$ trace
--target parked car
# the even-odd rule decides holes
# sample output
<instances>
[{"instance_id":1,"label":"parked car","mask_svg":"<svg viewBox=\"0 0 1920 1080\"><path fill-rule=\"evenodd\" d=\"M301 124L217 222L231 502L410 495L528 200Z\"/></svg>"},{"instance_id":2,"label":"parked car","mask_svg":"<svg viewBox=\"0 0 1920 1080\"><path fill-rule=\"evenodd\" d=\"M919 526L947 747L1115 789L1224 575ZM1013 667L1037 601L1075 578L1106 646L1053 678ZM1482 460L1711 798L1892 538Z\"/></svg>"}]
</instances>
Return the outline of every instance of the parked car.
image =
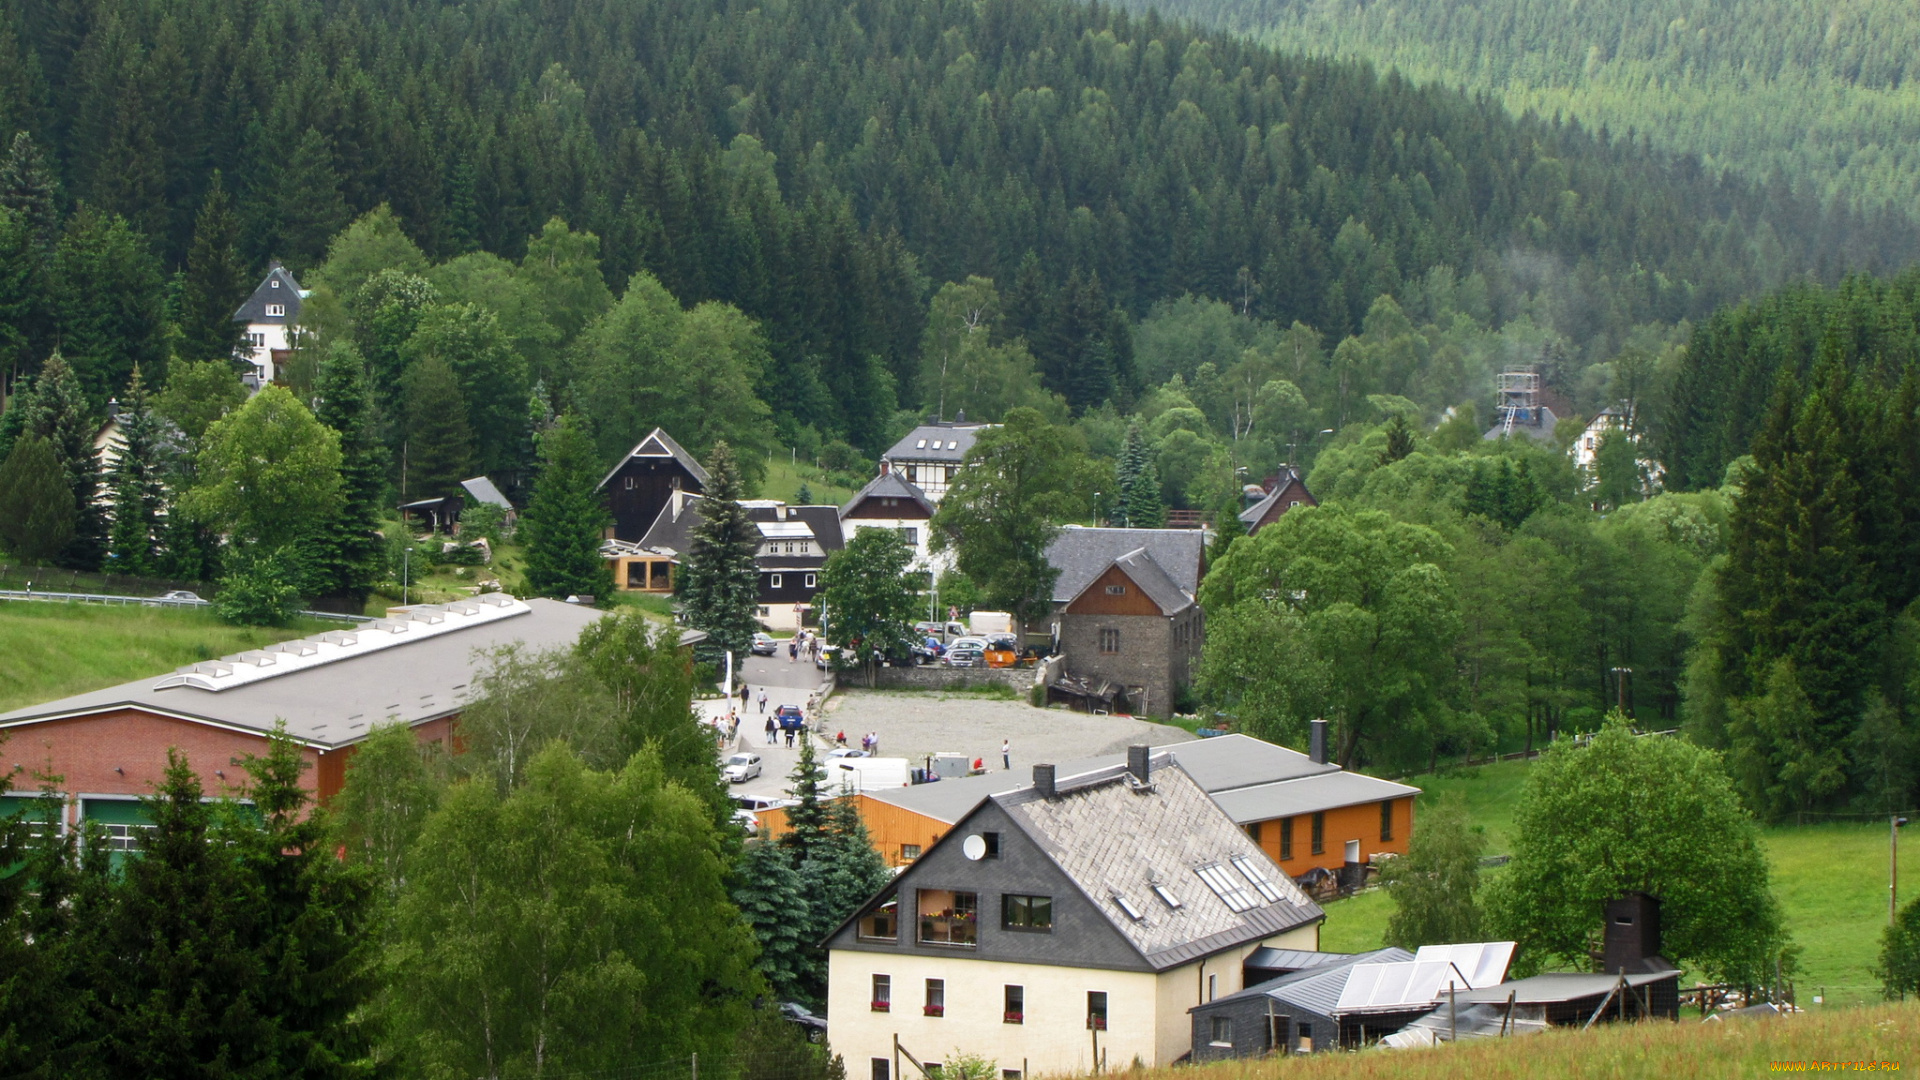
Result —
<instances>
[{"instance_id":1,"label":"parked car","mask_svg":"<svg viewBox=\"0 0 1920 1080\"><path fill-rule=\"evenodd\" d=\"M772 657L778 652L780 645L777 639L764 632L756 632L753 636L750 648L751 654Z\"/></svg>"},{"instance_id":2,"label":"parked car","mask_svg":"<svg viewBox=\"0 0 1920 1080\"><path fill-rule=\"evenodd\" d=\"M990 651L1010 651L1018 653L1022 647L1018 637L1010 632L997 632L985 635L986 649Z\"/></svg>"},{"instance_id":3,"label":"parked car","mask_svg":"<svg viewBox=\"0 0 1920 1080\"><path fill-rule=\"evenodd\" d=\"M163 595L161 599L169 601L191 603L207 603L193 591L181 590L173 590Z\"/></svg>"},{"instance_id":4,"label":"parked car","mask_svg":"<svg viewBox=\"0 0 1920 1080\"><path fill-rule=\"evenodd\" d=\"M950 667L975 667L984 665L984 651L975 647L956 647L949 650L944 660Z\"/></svg>"},{"instance_id":5,"label":"parked car","mask_svg":"<svg viewBox=\"0 0 1920 1080\"><path fill-rule=\"evenodd\" d=\"M733 819L742 829L746 833L750 835L757 833L759 829L759 822L756 814L749 810L736 810L733 815Z\"/></svg>"},{"instance_id":6,"label":"parked car","mask_svg":"<svg viewBox=\"0 0 1920 1080\"><path fill-rule=\"evenodd\" d=\"M823 644L816 662L816 667L822 670L831 668L839 651L839 647L831 644Z\"/></svg>"},{"instance_id":7,"label":"parked car","mask_svg":"<svg viewBox=\"0 0 1920 1080\"><path fill-rule=\"evenodd\" d=\"M825 756L830 759L837 758L862 758L870 756L867 751L855 748L839 747L828 752Z\"/></svg>"},{"instance_id":8,"label":"parked car","mask_svg":"<svg viewBox=\"0 0 1920 1080\"><path fill-rule=\"evenodd\" d=\"M827 1020L796 1003L787 1002L781 1003L780 1008L783 1018L801 1028L809 1042L818 1043L825 1041L827 1030Z\"/></svg>"},{"instance_id":9,"label":"parked car","mask_svg":"<svg viewBox=\"0 0 1920 1080\"><path fill-rule=\"evenodd\" d=\"M757 755L746 753L737 753L727 758L723 771L725 778L732 783L741 783L762 775L763 769L761 758Z\"/></svg>"},{"instance_id":10,"label":"parked car","mask_svg":"<svg viewBox=\"0 0 1920 1080\"><path fill-rule=\"evenodd\" d=\"M801 706L790 704L776 706L775 719L778 726L783 729L800 729L804 723L804 714Z\"/></svg>"},{"instance_id":11,"label":"parked car","mask_svg":"<svg viewBox=\"0 0 1920 1080\"><path fill-rule=\"evenodd\" d=\"M910 646L909 653L912 665L924 666L936 663L946 654L944 649L937 649L924 644L914 644Z\"/></svg>"},{"instance_id":12,"label":"parked car","mask_svg":"<svg viewBox=\"0 0 1920 1080\"><path fill-rule=\"evenodd\" d=\"M950 643L949 650L964 648L985 651L988 646L986 638L978 636L969 636L959 638Z\"/></svg>"},{"instance_id":13,"label":"parked car","mask_svg":"<svg viewBox=\"0 0 1920 1080\"><path fill-rule=\"evenodd\" d=\"M731 797L732 802L741 810L754 813L770 809L785 807L794 803L792 799L770 796L754 796L735 793Z\"/></svg>"}]
</instances>

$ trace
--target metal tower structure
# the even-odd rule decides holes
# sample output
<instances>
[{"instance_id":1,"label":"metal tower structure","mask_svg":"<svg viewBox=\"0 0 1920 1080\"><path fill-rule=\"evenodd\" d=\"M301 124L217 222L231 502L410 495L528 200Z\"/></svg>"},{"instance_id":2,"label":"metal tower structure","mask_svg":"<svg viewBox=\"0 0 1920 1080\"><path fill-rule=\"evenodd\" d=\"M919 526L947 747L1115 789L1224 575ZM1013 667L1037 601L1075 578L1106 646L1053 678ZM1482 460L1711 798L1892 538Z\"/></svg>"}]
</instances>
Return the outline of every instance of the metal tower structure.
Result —
<instances>
[{"instance_id":1,"label":"metal tower structure","mask_svg":"<svg viewBox=\"0 0 1920 1080\"><path fill-rule=\"evenodd\" d=\"M1502 372L1497 375L1497 385L1500 398L1499 410L1503 435L1511 435L1517 423L1533 424L1538 422L1540 378L1535 365L1522 365L1513 370Z\"/></svg>"}]
</instances>

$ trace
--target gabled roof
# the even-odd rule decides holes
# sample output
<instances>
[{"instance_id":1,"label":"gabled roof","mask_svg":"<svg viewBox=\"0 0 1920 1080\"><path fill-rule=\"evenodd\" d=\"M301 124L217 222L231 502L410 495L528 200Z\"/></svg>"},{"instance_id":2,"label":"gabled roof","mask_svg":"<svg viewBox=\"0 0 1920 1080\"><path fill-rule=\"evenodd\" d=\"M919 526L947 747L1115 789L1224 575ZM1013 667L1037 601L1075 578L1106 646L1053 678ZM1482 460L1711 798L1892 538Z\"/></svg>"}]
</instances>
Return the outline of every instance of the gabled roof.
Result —
<instances>
[{"instance_id":1,"label":"gabled roof","mask_svg":"<svg viewBox=\"0 0 1920 1080\"><path fill-rule=\"evenodd\" d=\"M1241 521L1250 526L1262 520L1271 509L1288 491L1296 482L1302 491L1307 492L1304 481L1297 472L1289 469L1275 484L1272 490L1260 501L1240 512L1238 516Z\"/></svg>"},{"instance_id":2,"label":"gabled roof","mask_svg":"<svg viewBox=\"0 0 1920 1080\"><path fill-rule=\"evenodd\" d=\"M698 507L704 496L683 490L673 492L639 542L640 547L671 555L683 554L690 549L693 530L703 518Z\"/></svg>"},{"instance_id":3,"label":"gabled roof","mask_svg":"<svg viewBox=\"0 0 1920 1080\"><path fill-rule=\"evenodd\" d=\"M596 488L603 488L631 458L640 457L671 458L676 461L704 487L710 480L710 475L696 459L661 428L656 427L613 466Z\"/></svg>"},{"instance_id":4,"label":"gabled roof","mask_svg":"<svg viewBox=\"0 0 1920 1080\"><path fill-rule=\"evenodd\" d=\"M1290 879L1278 871L1247 835L1220 811L1199 784L1166 755L1154 756L1145 785L1134 779L1124 764L1056 782L1056 794L1047 797L1031 787L992 796L992 801L1046 854L1154 970L1163 970L1312 923L1325 915ZM1200 875L1205 870L1236 890L1233 902ZM1171 907L1154 888L1164 889L1180 903ZM1121 903L1122 897L1141 917L1134 918ZM940 842L966 831L957 827Z\"/></svg>"},{"instance_id":5,"label":"gabled roof","mask_svg":"<svg viewBox=\"0 0 1920 1080\"><path fill-rule=\"evenodd\" d=\"M468 497L477 503L495 505L509 510L513 509L512 505L487 476L481 476L462 481L461 485Z\"/></svg>"},{"instance_id":6,"label":"gabled roof","mask_svg":"<svg viewBox=\"0 0 1920 1080\"><path fill-rule=\"evenodd\" d=\"M1072 600L1120 557L1143 548L1177 588L1187 594L1196 594L1205 540L1200 530L1095 528L1068 526L1060 530L1045 552L1049 563L1058 570L1051 599L1058 604Z\"/></svg>"},{"instance_id":7,"label":"gabled roof","mask_svg":"<svg viewBox=\"0 0 1920 1080\"><path fill-rule=\"evenodd\" d=\"M921 488L905 479L898 471L888 470L875 477L838 509L838 517L845 518L869 498L882 497L904 498L914 502L930 515L934 512L934 507Z\"/></svg>"},{"instance_id":8,"label":"gabled roof","mask_svg":"<svg viewBox=\"0 0 1920 1080\"><path fill-rule=\"evenodd\" d=\"M127 708L232 730L263 734L282 718L292 738L327 749L361 740L372 726L394 720L415 724L460 712L469 702L482 651L518 641L534 651L569 646L601 612L545 599L518 601L497 594L446 605L418 605L383 620L195 665L174 672L0 714L0 729Z\"/></svg>"},{"instance_id":9,"label":"gabled roof","mask_svg":"<svg viewBox=\"0 0 1920 1080\"><path fill-rule=\"evenodd\" d=\"M986 424L967 424L961 421L922 424L893 445L883 456L892 461L928 461L958 464L972 447L979 432L998 425Z\"/></svg>"},{"instance_id":10,"label":"gabled roof","mask_svg":"<svg viewBox=\"0 0 1920 1080\"><path fill-rule=\"evenodd\" d=\"M278 323L293 324L298 321L304 294L299 284L284 267L275 263L252 294L234 313L232 321L242 323ZM269 316L266 311L269 304L283 305L285 314Z\"/></svg>"},{"instance_id":11,"label":"gabled roof","mask_svg":"<svg viewBox=\"0 0 1920 1080\"><path fill-rule=\"evenodd\" d=\"M839 526L837 508L830 506L787 506L776 501L755 501L743 503L763 540L811 538L820 553L790 564L797 566L804 562L820 563L826 555L844 547L844 538ZM664 506L637 546L665 554L683 555L690 549L693 531L704 518L701 509L706 497L691 492L677 491ZM770 557L756 560L763 568L776 565ZM785 520L779 517L784 508Z\"/></svg>"},{"instance_id":12,"label":"gabled roof","mask_svg":"<svg viewBox=\"0 0 1920 1080\"><path fill-rule=\"evenodd\" d=\"M1118 567L1160 611L1164 615L1172 615L1194 604L1194 597L1177 586L1143 546L1114 559L1112 565ZM1068 602L1076 601L1100 580L1097 576Z\"/></svg>"}]
</instances>

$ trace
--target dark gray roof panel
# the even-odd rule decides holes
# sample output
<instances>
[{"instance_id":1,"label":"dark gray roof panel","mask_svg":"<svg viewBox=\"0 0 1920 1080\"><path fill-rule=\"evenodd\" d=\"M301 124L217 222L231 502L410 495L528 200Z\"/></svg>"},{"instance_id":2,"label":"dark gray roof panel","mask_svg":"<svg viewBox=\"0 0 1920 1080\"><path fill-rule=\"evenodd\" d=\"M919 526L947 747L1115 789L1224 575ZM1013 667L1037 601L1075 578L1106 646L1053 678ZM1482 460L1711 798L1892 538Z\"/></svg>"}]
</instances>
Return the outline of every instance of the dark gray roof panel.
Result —
<instances>
[{"instance_id":1,"label":"dark gray roof panel","mask_svg":"<svg viewBox=\"0 0 1920 1080\"><path fill-rule=\"evenodd\" d=\"M234 322L250 323L297 324L302 304L302 291L300 285L285 268L276 264L232 317ZM267 310L269 305L282 305L285 314L269 316Z\"/></svg>"},{"instance_id":2,"label":"dark gray roof panel","mask_svg":"<svg viewBox=\"0 0 1920 1080\"><path fill-rule=\"evenodd\" d=\"M1361 774L1336 770L1283 781L1214 792L1215 799L1235 821L1243 824L1413 796L1420 792L1417 788Z\"/></svg>"},{"instance_id":3,"label":"dark gray roof panel","mask_svg":"<svg viewBox=\"0 0 1920 1080\"><path fill-rule=\"evenodd\" d=\"M868 498L886 496L909 499L916 503L928 514L934 513L934 507L921 488L909 481L897 470L889 470L878 475L850 498L836 513L843 519Z\"/></svg>"},{"instance_id":4,"label":"dark gray roof panel","mask_svg":"<svg viewBox=\"0 0 1920 1080\"><path fill-rule=\"evenodd\" d=\"M1120 557L1143 547L1177 588L1189 594L1196 594L1205 542L1200 530L1091 528L1071 526L1062 529L1046 550L1048 562L1059 570L1051 598L1056 604L1068 602Z\"/></svg>"},{"instance_id":5,"label":"dark gray roof panel","mask_svg":"<svg viewBox=\"0 0 1920 1080\"><path fill-rule=\"evenodd\" d=\"M677 462L704 487L710 482L710 475L696 459L661 428L656 427L615 464L597 487L602 488L616 475L629 459L636 457L671 457Z\"/></svg>"},{"instance_id":6,"label":"dark gray roof panel","mask_svg":"<svg viewBox=\"0 0 1920 1080\"><path fill-rule=\"evenodd\" d=\"M1189 607L1195 602L1192 594L1181 590L1145 548L1140 548L1118 558L1115 563L1165 615L1172 615Z\"/></svg>"},{"instance_id":7,"label":"dark gray roof panel","mask_svg":"<svg viewBox=\"0 0 1920 1080\"><path fill-rule=\"evenodd\" d=\"M919 426L892 446L884 456L892 461L960 463L973 445L979 432L997 425L941 423Z\"/></svg>"}]
</instances>

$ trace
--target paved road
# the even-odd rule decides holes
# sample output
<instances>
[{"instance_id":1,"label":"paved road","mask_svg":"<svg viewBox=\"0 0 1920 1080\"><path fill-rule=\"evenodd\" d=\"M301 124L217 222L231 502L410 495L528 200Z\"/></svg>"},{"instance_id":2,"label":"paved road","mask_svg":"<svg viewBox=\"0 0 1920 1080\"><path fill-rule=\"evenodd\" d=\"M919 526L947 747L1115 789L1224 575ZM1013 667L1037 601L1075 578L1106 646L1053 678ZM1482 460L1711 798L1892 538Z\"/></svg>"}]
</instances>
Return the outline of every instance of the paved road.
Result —
<instances>
[{"instance_id":1,"label":"paved road","mask_svg":"<svg viewBox=\"0 0 1920 1080\"><path fill-rule=\"evenodd\" d=\"M735 747L763 756L763 777L733 786L735 794L769 798L784 796L798 755L798 748L788 749L782 734L776 747L766 745L763 723L783 703L804 707L810 695L820 692L826 677L807 660L789 661L783 651L775 658L751 657L736 669L736 680L744 679L750 698L743 709L734 698L731 706L740 713L741 723ZM725 699L698 702L703 716L710 720L727 715L729 704ZM759 695L764 690L768 696L764 715L761 710ZM826 743L816 741L816 748L824 751Z\"/></svg>"}]
</instances>

